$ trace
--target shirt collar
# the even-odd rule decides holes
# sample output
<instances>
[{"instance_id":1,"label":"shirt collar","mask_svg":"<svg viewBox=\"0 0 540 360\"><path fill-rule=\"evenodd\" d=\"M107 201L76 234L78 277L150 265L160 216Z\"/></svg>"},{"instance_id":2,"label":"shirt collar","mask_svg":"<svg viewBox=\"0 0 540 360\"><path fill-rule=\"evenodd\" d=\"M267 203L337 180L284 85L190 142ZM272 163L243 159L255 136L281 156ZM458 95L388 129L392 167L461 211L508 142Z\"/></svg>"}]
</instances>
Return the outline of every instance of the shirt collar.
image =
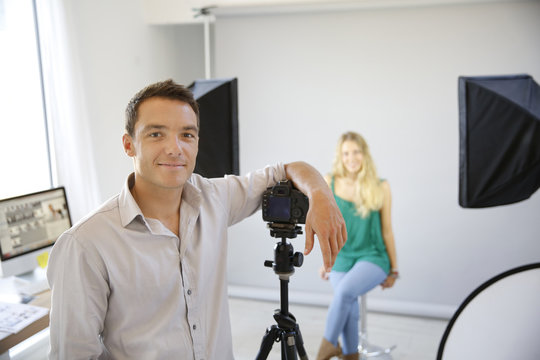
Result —
<instances>
[{"instance_id":1,"label":"shirt collar","mask_svg":"<svg viewBox=\"0 0 540 360\"><path fill-rule=\"evenodd\" d=\"M131 173L128 177L121 192L119 196L119 208L121 223L123 227L125 227L130 224L133 220L139 216L142 220L144 217L138 205L132 195L130 189L133 187L135 179L134 173Z\"/></svg>"},{"instance_id":2,"label":"shirt collar","mask_svg":"<svg viewBox=\"0 0 540 360\"><path fill-rule=\"evenodd\" d=\"M128 226L132 221L138 217L144 222L144 216L133 196L130 190L133 186L135 181L135 176L132 172L128 177L119 196L119 209L121 222L123 227ZM202 191L192 184L192 177L190 180L185 183L182 193L182 202L186 203L195 209L199 209L202 199Z\"/></svg>"},{"instance_id":3,"label":"shirt collar","mask_svg":"<svg viewBox=\"0 0 540 360\"><path fill-rule=\"evenodd\" d=\"M193 174L188 181L184 185L182 195L182 202L185 202L195 209L197 209L200 207L202 199L202 191L193 184Z\"/></svg>"}]
</instances>

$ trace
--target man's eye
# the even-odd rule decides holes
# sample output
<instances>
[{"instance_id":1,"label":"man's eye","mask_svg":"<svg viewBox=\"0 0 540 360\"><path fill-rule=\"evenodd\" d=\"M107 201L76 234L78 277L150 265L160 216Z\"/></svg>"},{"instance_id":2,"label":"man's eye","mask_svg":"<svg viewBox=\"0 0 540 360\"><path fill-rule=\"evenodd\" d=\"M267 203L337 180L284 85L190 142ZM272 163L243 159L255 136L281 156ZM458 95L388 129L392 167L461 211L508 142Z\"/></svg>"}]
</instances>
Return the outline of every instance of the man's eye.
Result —
<instances>
[{"instance_id":1,"label":"man's eye","mask_svg":"<svg viewBox=\"0 0 540 360\"><path fill-rule=\"evenodd\" d=\"M153 132L149 134L149 137L158 137L162 134L158 132L157 132Z\"/></svg>"}]
</instances>

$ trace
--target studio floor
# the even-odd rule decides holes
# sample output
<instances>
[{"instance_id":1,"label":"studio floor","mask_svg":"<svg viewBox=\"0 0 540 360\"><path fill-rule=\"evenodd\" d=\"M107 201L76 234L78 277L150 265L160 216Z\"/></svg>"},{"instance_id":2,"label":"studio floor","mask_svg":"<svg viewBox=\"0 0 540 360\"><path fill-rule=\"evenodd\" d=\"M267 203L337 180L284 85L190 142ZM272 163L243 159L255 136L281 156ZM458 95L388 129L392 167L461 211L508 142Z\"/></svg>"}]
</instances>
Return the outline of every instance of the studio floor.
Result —
<instances>
[{"instance_id":1,"label":"studio floor","mask_svg":"<svg viewBox=\"0 0 540 360\"><path fill-rule=\"evenodd\" d=\"M384 348L396 347L388 355L372 358L379 360L435 360L439 344L447 324L447 320L414 317L368 312L368 339L371 344ZM231 298L230 305L234 351L236 360L253 360L258 353L266 328L275 324L273 317L274 310L279 304L268 302ZM315 358L323 331L326 315L326 308L321 307L290 304L289 310L296 318L301 330L306 351L310 360ZM47 359L48 346L48 333L45 331L32 339L12 349L10 356L12 360L43 360ZM281 360L279 343L274 343L267 359L272 360Z\"/></svg>"},{"instance_id":2,"label":"studio floor","mask_svg":"<svg viewBox=\"0 0 540 360\"><path fill-rule=\"evenodd\" d=\"M384 349L395 346L388 356L371 357L371 359L384 360L432 360L436 359L439 344L448 322L447 320L404 316L368 312L367 320L368 336L369 343ZM230 302L233 339L236 360L254 360L259 350L261 342L267 327L275 324L273 317L274 310L280 304L274 303L232 298ZM295 316L300 328L309 359L315 359L323 332L327 309L323 307L290 304L289 311ZM274 360L281 359L279 343L275 343L268 358Z\"/></svg>"}]
</instances>

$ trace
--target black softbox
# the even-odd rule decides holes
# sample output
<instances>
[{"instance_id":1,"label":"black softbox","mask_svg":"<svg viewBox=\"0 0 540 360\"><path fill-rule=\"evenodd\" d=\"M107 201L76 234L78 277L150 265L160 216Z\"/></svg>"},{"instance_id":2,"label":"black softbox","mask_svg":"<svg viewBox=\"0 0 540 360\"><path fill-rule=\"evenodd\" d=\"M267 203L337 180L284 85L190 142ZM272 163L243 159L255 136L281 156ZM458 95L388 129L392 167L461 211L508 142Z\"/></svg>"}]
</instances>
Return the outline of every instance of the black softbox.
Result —
<instances>
[{"instance_id":1,"label":"black softbox","mask_svg":"<svg viewBox=\"0 0 540 360\"><path fill-rule=\"evenodd\" d=\"M226 79L219 79L197 80L188 87L193 93L199 105L200 114L199 147L196 164L194 172L209 178L218 177L228 174L239 174L239 150L238 127L238 89L236 77Z\"/></svg>"},{"instance_id":2,"label":"black softbox","mask_svg":"<svg viewBox=\"0 0 540 360\"><path fill-rule=\"evenodd\" d=\"M530 75L514 75L510 76L459 77L460 158L459 179L459 205L466 208L481 208L515 203L529 198L540 186L540 87Z\"/></svg>"}]
</instances>

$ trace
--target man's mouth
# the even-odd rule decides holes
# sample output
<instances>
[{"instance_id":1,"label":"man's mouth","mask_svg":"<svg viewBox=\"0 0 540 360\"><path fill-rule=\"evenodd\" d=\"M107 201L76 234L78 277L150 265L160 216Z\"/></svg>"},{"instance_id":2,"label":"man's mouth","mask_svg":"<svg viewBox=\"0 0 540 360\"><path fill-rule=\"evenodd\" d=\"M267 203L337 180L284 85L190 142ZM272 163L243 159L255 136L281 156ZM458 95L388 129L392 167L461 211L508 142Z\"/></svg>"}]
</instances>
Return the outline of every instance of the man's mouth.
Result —
<instances>
[{"instance_id":1,"label":"man's mouth","mask_svg":"<svg viewBox=\"0 0 540 360\"><path fill-rule=\"evenodd\" d=\"M159 166L162 166L170 168L176 168L183 167L186 165L182 163L158 163Z\"/></svg>"}]
</instances>

